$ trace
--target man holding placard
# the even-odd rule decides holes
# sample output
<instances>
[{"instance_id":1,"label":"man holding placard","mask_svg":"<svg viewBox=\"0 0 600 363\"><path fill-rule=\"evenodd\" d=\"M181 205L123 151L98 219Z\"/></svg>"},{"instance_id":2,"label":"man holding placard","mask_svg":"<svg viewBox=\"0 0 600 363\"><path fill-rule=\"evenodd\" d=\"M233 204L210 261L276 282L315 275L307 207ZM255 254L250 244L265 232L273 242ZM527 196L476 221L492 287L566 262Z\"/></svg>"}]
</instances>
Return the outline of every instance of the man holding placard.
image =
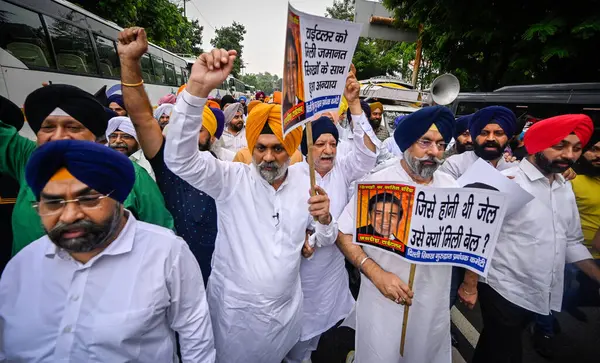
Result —
<instances>
[{"instance_id":1,"label":"man holding placard","mask_svg":"<svg viewBox=\"0 0 600 363\"><path fill-rule=\"evenodd\" d=\"M338 245L346 257L364 274L356 307L356 361L361 363L380 362L412 362L447 363L451 361L449 297L451 266L427 265L419 266L414 277L414 283L418 288L418 293L414 294L407 284L411 264L394 254L375 247L367 246L363 248L353 243L353 235L357 228L355 221L357 202L352 200L346 207L339 220L339 230ZM442 161L443 153L454 131L454 115L444 106L434 106L422 109L404 118L395 130L394 137L403 154L403 159L392 166L368 176L367 181L402 183L440 187L457 187L456 182L448 175L436 172ZM406 351L400 356L401 338L405 305L412 305L406 340Z\"/></svg>"}]
</instances>

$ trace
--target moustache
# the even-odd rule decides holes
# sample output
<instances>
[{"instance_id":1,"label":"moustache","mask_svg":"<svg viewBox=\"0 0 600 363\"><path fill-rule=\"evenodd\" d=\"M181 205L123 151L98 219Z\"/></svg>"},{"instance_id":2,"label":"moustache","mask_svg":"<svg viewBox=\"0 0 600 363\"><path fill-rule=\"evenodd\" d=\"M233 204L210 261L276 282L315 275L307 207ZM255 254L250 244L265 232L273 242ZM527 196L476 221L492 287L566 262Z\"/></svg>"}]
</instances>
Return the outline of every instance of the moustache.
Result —
<instances>
[{"instance_id":1,"label":"moustache","mask_svg":"<svg viewBox=\"0 0 600 363\"><path fill-rule=\"evenodd\" d=\"M274 169L278 169L281 167L276 161L268 162L262 161L258 166L259 168L265 170L263 169L269 168Z\"/></svg>"},{"instance_id":2,"label":"moustache","mask_svg":"<svg viewBox=\"0 0 600 363\"><path fill-rule=\"evenodd\" d=\"M566 164L569 166L567 167L572 167L574 163L574 161L570 159L558 159L551 162L551 165ZM600 160L599 158L598 160Z\"/></svg>"},{"instance_id":3,"label":"moustache","mask_svg":"<svg viewBox=\"0 0 600 363\"><path fill-rule=\"evenodd\" d=\"M502 147L498 142L492 141L487 141L480 145L482 147L480 148L485 148L489 147L491 148L495 148L501 151Z\"/></svg>"},{"instance_id":4,"label":"moustache","mask_svg":"<svg viewBox=\"0 0 600 363\"><path fill-rule=\"evenodd\" d=\"M70 232L74 230L84 230L84 235L87 234L102 231L101 227L88 220L81 220L71 224L67 224L59 221L53 229L48 232L48 235L51 240L57 241L61 239L63 234Z\"/></svg>"},{"instance_id":5,"label":"moustache","mask_svg":"<svg viewBox=\"0 0 600 363\"><path fill-rule=\"evenodd\" d=\"M109 144L109 147L114 149L117 148L128 148L127 144L123 142L118 142L120 143L113 143Z\"/></svg>"},{"instance_id":6,"label":"moustache","mask_svg":"<svg viewBox=\"0 0 600 363\"><path fill-rule=\"evenodd\" d=\"M425 157L417 158L419 157L414 157L414 159L422 163L428 161L426 162L431 162L435 164L440 165L443 163L443 159L441 159L431 156L423 156Z\"/></svg>"}]
</instances>

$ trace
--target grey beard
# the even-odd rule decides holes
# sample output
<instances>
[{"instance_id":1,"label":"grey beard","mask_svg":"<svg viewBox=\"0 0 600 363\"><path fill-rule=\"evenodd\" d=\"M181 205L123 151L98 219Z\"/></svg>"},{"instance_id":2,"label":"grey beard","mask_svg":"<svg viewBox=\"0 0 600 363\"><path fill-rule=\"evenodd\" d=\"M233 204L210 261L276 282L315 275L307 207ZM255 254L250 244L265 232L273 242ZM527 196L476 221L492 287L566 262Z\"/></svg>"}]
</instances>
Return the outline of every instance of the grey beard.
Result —
<instances>
[{"instance_id":1,"label":"grey beard","mask_svg":"<svg viewBox=\"0 0 600 363\"><path fill-rule=\"evenodd\" d=\"M281 165L274 161L272 162L262 162L259 164L257 164L253 157L253 163L258 170L262 178L270 184L277 180L281 179L285 174L287 170L290 165L290 159L289 159ZM268 171L263 168L270 167L275 168L271 171Z\"/></svg>"},{"instance_id":2,"label":"grey beard","mask_svg":"<svg viewBox=\"0 0 600 363\"><path fill-rule=\"evenodd\" d=\"M428 179L432 177L435 172L439 167L444 160L433 157L425 156L422 158L417 158L413 156L406 149L403 154L404 159L411 170L415 174L424 179ZM435 162L435 165L429 166L422 163L424 161L430 161Z\"/></svg>"}]
</instances>

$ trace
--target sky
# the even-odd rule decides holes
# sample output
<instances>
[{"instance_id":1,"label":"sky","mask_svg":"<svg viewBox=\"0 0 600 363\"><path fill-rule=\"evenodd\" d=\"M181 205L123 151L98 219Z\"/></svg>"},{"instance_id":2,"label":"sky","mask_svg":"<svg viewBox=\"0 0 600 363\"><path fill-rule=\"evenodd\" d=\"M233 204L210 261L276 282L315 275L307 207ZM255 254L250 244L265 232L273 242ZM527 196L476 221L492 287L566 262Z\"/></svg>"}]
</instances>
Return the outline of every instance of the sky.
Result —
<instances>
[{"instance_id":1,"label":"sky","mask_svg":"<svg viewBox=\"0 0 600 363\"><path fill-rule=\"evenodd\" d=\"M214 29L230 25L235 21L244 25L246 29L243 43L242 58L246 66L245 73L251 73L268 72L282 77L284 56L285 31L287 16L287 0L192 0L186 4L187 17L191 19L198 19L200 24L204 26L202 48L205 51L212 49L210 41L215 35ZM327 7L333 5L333 0L292 0L291 3L297 10L314 15L324 16Z\"/></svg>"}]
</instances>

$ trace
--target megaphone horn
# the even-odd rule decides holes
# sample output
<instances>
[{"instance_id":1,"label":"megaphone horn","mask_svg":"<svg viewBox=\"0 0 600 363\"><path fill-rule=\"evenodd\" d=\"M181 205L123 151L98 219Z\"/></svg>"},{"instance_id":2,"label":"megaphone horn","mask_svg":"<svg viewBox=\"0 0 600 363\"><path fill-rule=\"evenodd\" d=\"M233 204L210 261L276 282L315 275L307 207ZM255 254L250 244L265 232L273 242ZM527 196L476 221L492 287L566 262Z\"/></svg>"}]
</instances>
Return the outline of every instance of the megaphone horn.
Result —
<instances>
[{"instance_id":1,"label":"megaphone horn","mask_svg":"<svg viewBox=\"0 0 600 363\"><path fill-rule=\"evenodd\" d=\"M446 105L451 103L455 100L458 95L460 91L460 84L458 79L454 75L447 73L449 74L444 74L436 78L431 85L430 90L431 99L435 104L442 105Z\"/></svg>"}]
</instances>

